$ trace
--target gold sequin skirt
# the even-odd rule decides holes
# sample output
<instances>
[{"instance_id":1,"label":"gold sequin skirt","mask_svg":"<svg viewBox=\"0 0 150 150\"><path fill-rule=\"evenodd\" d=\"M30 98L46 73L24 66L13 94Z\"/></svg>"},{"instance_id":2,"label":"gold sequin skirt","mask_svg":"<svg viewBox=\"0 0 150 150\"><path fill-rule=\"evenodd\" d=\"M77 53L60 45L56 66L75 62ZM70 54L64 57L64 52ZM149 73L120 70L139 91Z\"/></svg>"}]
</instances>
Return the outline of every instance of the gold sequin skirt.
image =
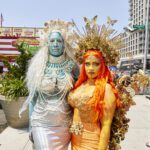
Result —
<instances>
[{"instance_id":1,"label":"gold sequin skirt","mask_svg":"<svg viewBox=\"0 0 150 150\"><path fill-rule=\"evenodd\" d=\"M90 124L91 125L86 124L86 126L84 123L84 129L81 135L78 135L72 134L71 144L72 150L98 150L98 146L100 137L100 127L96 125Z\"/></svg>"}]
</instances>

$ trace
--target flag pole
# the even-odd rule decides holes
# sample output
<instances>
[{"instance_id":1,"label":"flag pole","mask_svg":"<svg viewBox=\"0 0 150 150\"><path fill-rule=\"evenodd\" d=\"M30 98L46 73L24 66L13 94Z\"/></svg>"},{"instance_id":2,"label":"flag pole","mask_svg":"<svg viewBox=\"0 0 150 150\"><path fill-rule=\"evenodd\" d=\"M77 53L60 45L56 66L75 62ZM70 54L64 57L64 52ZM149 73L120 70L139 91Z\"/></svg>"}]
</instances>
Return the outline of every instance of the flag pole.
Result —
<instances>
[{"instance_id":1,"label":"flag pole","mask_svg":"<svg viewBox=\"0 0 150 150\"><path fill-rule=\"evenodd\" d=\"M2 28L3 25L3 16L1 12L0 22Z\"/></svg>"}]
</instances>

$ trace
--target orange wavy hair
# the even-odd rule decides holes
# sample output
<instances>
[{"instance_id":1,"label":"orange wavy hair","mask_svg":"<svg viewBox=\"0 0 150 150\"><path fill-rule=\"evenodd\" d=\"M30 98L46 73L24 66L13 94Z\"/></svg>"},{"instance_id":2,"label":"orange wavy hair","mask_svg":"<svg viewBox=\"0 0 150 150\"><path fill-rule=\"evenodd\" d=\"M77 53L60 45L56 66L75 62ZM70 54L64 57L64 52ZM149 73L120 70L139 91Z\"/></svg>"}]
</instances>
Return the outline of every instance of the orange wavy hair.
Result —
<instances>
[{"instance_id":1,"label":"orange wavy hair","mask_svg":"<svg viewBox=\"0 0 150 150\"><path fill-rule=\"evenodd\" d=\"M85 62L86 58L88 58L91 54L100 60L100 69L97 78L95 80L95 89L93 97L95 104L95 108L98 113L98 118L101 118L103 115L103 111L104 99L105 89L106 83L109 83L112 87L114 93L116 97L116 104L118 108L120 106L120 102L119 98L118 93L112 80L112 77L107 65L105 63L104 59L102 55L102 52L95 50L89 50L85 53L84 58L82 65L80 74L78 80L77 80L73 89L73 90L80 86L80 85L86 81L87 81L88 78L86 74L85 67Z\"/></svg>"}]
</instances>

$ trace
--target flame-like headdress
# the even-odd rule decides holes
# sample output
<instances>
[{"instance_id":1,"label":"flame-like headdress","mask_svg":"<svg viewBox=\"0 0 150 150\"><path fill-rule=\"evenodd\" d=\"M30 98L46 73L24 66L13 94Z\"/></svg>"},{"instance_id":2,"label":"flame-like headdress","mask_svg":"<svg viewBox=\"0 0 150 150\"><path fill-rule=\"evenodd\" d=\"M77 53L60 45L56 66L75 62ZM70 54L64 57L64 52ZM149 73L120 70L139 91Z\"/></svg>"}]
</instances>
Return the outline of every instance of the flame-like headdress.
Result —
<instances>
[{"instance_id":1,"label":"flame-like headdress","mask_svg":"<svg viewBox=\"0 0 150 150\"><path fill-rule=\"evenodd\" d=\"M79 63L82 63L83 59L83 56L85 52L91 49L93 49L101 51L102 53L106 63L112 65L116 65L119 59L119 55L118 50L121 46L122 45L121 43L120 36L115 34L117 34L117 32L111 27L118 21L116 20L112 20L109 16L107 20L107 25L103 25L101 26L96 23L97 21L97 16L96 16L90 20L85 17L84 16L85 26L83 29L83 33L78 29L75 23L74 23L76 27L77 43L76 53L75 56Z\"/></svg>"}]
</instances>

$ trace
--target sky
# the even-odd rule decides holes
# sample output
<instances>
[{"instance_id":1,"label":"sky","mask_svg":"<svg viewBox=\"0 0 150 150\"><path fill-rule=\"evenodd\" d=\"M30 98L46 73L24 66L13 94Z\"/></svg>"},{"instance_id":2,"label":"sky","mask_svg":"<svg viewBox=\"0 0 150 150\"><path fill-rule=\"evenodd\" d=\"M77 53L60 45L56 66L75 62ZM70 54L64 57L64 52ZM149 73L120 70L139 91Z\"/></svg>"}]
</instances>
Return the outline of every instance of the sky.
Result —
<instances>
[{"instance_id":1,"label":"sky","mask_svg":"<svg viewBox=\"0 0 150 150\"><path fill-rule=\"evenodd\" d=\"M59 19L67 21L71 21L73 19L76 23L80 27L84 26L83 16L84 18L85 16L90 19L96 15L98 15L98 24L102 24L107 22L107 16L109 16L113 19L119 20L118 21L115 26L115 29L119 31L120 32L122 32L124 27L128 24L129 15L128 11L129 7L128 0L0 0L0 13L2 13L4 19L3 24L3 26L10 27L43 27L45 22L49 20L54 20Z\"/></svg>"}]
</instances>

